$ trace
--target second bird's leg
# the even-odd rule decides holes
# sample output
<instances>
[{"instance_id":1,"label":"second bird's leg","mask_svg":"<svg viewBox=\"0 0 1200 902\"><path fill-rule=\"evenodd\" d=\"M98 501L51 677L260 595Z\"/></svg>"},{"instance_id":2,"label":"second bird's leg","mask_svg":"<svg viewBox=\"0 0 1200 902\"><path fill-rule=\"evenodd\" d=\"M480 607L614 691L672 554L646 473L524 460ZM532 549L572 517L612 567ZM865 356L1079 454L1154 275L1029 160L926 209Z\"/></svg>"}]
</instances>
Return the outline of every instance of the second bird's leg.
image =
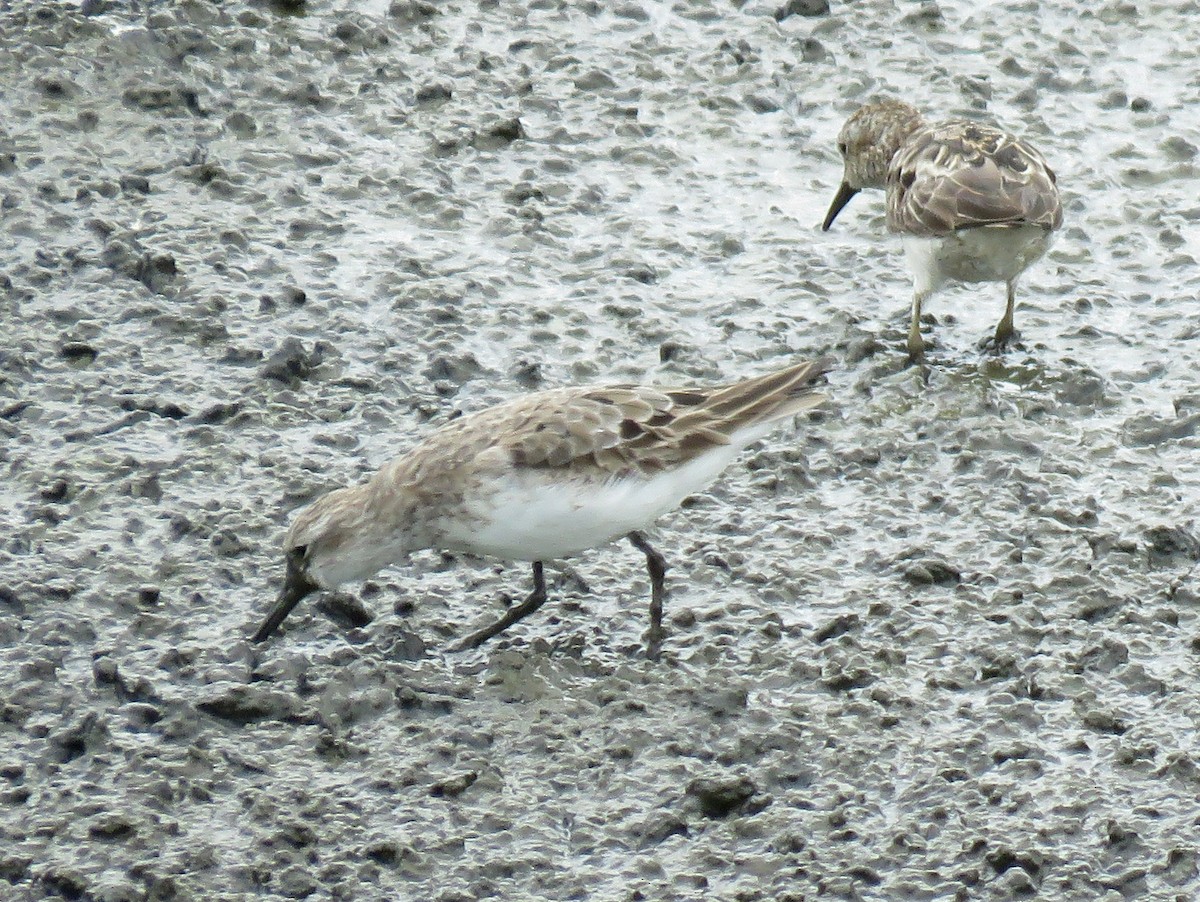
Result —
<instances>
[{"instance_id":1,"label":"second bird's leg","mask_svg":"<svg viewBox=\"0 0 1200 902\"><path fill-rule=\"evenodd\" d=\"M923 300L928 296L928 292L915 291L913 298L909 332L907 342L907 348L910 362L917 362L923 359L924 353L924 343L920 331L920 319Z\"/></svg>"},{"instance_id":2,"label":"second bird's leg","mask_svg":"<svg viewBox=\"0 0 1200 902\"><path fill-rule=\"evenodd\" d=\"M1007 304L1005 313L996 329L994 339L994 346L997 351L1004 350L1015 335L1014 323L1015 291L1015 282L1010 280L1007 284Z\"/></svg>"},{"instance_id":3,"label":"second bird's leg","mask_svg":"<svg viewBox=\"0 0 1200 902\"><path fill-rule=\"evenodd\" d=\"M470 634L452 646L451 650L464 650L470 648L475 648L541 607L547 599L543 563L536 560L533 564L533 591L520 603L508 609L502 617L495 622Z\"/></svg>"},{"instance_id":4,"label":"second bird's leg","mask_svg":"<svg viewBox=\"0 0 1200 902\"><path fill-rule=\"evenodd\" d=\"M647 635L647 654L652 660L659 656L664 635L662 621L665 590L665 577L667 566L665 559L658 551L651 546L645 536L640 531L632 531L627 536L630 542L646 555L647 569L651 580L652 596L649 610L650 616L650 626Z\"/></svg>"}]
</instances>

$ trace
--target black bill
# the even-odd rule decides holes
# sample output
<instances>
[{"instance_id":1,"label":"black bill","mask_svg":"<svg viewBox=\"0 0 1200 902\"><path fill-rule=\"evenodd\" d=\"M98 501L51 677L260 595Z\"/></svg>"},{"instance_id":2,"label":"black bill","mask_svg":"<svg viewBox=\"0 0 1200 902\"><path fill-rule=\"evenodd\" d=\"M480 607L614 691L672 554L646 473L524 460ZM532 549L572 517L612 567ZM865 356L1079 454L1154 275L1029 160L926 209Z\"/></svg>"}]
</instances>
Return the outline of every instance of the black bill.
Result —
<instances>
[{"instance_id":1,"label":"black bill","mask_svg":"<svg viewBox=\"0 0 1200 902\"><path fill-rule=\"evenodd\" d=\"M840 186L837 193L832 202L822 226L822 231L828 231L837 216L849 201L857 194L859 189L852 188L848 183L843 181Z\"/></svg>"},{"instance_id":2,"label":"black bill","mask_svg":"<svg viewBox=\"0 0 1200 902\"><path fill-rule=\"evenodd\" d=\"M252 642L259 643L267 639L280 625L301 599L320 588L309 579L304 569L302 557L298 555L289 555L284 586L268 615L252 638Z\"/></svg>"}]
</instances>

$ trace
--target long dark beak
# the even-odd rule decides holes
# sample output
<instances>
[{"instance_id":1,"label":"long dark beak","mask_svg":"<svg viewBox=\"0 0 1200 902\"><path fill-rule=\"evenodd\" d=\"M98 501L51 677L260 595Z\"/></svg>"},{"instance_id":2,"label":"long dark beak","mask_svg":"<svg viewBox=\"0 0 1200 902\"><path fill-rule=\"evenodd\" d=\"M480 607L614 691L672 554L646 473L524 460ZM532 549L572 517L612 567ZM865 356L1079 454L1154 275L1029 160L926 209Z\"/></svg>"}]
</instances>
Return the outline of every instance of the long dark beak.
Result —
<instances>
[{"instance_id":1,"label":"long dark beak","mask_svg":"<svg viewBox=\"0 0 1200 902\"><path fill-rule=\"evenodd\" d=\"M317 585L307 577L301 555L289 555L284 586L268 615L252 638L255 643L263 642L276 630L300 600L318 589Z\"/></svg>"},{"instance_id":2,"label":"long dark beak","mask_svg":"<svg viewBox=\"0 0 1200 902\"><path fill-rule=\"evenodd\" d=\"M858 193L859 189L852 188L847 182L843 181L840 186L837 193L832 202L822 226L822 231L828 231L837 216L849 201Z\"/></svg>"}]
</instances>

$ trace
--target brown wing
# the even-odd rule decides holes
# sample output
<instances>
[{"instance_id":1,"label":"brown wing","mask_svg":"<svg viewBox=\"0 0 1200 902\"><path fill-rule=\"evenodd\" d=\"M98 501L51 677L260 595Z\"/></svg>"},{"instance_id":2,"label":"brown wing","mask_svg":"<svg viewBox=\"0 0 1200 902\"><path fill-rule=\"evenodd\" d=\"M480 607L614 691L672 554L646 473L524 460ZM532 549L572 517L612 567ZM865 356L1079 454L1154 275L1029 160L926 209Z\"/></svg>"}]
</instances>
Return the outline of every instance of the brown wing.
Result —
<instances>
[{"instance_id":1,"label":"brown wing","mask_svg":"<svg viewBox=\"0 0 1200 902\"><path fill-rule=\"evenodd\" d=\"M729 444L740 429L781 418L821 403L825 398L812 390L812 385L832 366L829 360L807 361L762 377L718 387L666 389L631 385L559 390L537 394L481 414L506 412L503 435L496 438L510 453L513 464L538 468L593 467L608 473L654 472L689 459L714 446Z\"/></svg>"},{"instance_id":2,"label":"brown wing","mask_svg":"<svg viewBox=\"0 0 1200 902\"><path fill-rule=\"evenodd\" d=\"M589 461L606 470L618 471L631 467L631 446L637 441L669 441L674 402L665 394L650 388L622 385L601 388L567 390L530 397L503 442L515 465L542 468L558 468Z\"/></svg>"},{"instance_id":3,"label":"brown wing","mask_svg":"<svg viewBox=\"0 0 1200 902\"><path fill-rule=\"evenodd\" d=\"M1062 209L1054 175L1039 152L1025 142L998 129L977 123L954 121L921 128L906 141L889 166L887 189L888 225L891 231L914 235L935 236L979 226L1033 224L1053 231L1062 224Z\"/></svg>"}]
</instances>

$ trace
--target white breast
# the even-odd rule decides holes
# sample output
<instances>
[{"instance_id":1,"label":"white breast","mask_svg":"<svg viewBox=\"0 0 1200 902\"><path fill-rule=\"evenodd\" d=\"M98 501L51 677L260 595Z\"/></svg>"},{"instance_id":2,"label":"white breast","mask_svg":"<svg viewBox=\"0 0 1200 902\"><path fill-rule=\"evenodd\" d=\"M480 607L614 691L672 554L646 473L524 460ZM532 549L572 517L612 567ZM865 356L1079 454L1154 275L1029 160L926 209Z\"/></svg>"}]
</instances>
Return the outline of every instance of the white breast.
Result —
<instances>
[{"instance_id":1,"label":"white breast","mask_svg":"<svg viewBox=\"0 0 1200 902\"><path fill-rule=\"evenodd\" d=\"M685 497L709 485L742 449L740 444L716 447L677 469L663 471L648 478L632 477L594 481L566 470L515 470L484 490L477 492L467 507L470 516L439 524L446 550L456 550L514 560L554 560L603 544L650 525L657 518L678 506Z\"/></svg>"}]
</instances>

